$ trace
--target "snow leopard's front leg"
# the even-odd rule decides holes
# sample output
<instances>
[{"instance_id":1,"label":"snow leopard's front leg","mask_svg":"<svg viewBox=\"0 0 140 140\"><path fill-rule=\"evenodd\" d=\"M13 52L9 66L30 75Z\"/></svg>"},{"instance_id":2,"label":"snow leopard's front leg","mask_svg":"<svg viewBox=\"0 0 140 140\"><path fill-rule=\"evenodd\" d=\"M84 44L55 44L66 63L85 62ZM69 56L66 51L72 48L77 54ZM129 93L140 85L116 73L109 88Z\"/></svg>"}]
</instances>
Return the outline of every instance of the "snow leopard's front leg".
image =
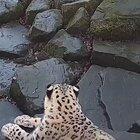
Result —
<instances>
[{"instance_id":1,"label":"snow leopard's front leg","mask_svg":"<svg viewBox=\"0 0 140 140\"><path fill-rule=\"evenodd\" d=\"M34 118L27 115L21 115L23 116L19 116L15 118L14 123L19 125L22 126L30 128L37 127L41 122L41 118Z\"/></svg>"},{"instance_id":2,"label":"snow leopard's front leg","mask_svg":"<svg viewBox=\"0 0 140 140\"><path fill-rule=\"evenodd\" d=\"M22 129L16 124L9 123L5 125L4 125L1 130L1 131L3 135L4 136L10 140L29 140L32 139L28 137L30 137L29 133L28 133Z\"/></svg>"}]
</instances>

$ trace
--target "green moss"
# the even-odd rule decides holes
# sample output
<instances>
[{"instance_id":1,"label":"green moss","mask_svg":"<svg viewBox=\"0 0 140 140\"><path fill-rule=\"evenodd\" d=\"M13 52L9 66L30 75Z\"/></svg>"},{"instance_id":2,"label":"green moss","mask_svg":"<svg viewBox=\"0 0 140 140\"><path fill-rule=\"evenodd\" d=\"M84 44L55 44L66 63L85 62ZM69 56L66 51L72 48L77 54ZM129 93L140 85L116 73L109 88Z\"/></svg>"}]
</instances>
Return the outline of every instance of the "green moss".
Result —
<instances>
[{"instance_id":1,"label":"green moss","mask_svg":"<svg viewBox=\"0 0 140 140\"><path fill-rule=\"evenodd\" d=\"M126 38L132 36L133 36L133 32L135 32L136 28L135 20L131 18L127 18L125 19L119 16L112 16L111 18L100 21L92 21L92 25L91 28L92 28L91 30L94 35L99 36L105 38L112 38L114 37L115 39L117 35L118 37L119 38Z\"/></svg>"}]
</instances>

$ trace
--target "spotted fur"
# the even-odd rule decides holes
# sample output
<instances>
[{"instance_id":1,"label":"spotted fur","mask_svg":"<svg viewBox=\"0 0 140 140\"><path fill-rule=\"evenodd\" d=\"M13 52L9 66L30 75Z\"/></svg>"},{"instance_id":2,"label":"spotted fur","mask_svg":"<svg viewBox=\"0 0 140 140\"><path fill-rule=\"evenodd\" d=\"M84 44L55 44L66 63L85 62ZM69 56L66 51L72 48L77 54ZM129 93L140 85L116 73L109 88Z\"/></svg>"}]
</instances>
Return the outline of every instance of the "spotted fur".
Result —
<instances>
[{"instance_id":1,"label":"spotted fur","mask_svg":"<svg viewBox=\"0 0 140 140\"><path fill-rule=\"evenodd\" d=\"M29 116L25 115L19 116L15 119L14 124L9 123L9 124L4 125L1 130L3 135L11 140L115 140L114 138L105 132L101 130L90 121L83 113L77 97L79 92L79 88L78 87L65 84L64 85L60 84L57 84L53 85L49 85L47 88L44 105L44 115L43 119L39 118L33 118ZM19 127L19 125L22 125L26 127L36 127L34 131L32 133L28 133Z\"/></svg>"}]
</instances>

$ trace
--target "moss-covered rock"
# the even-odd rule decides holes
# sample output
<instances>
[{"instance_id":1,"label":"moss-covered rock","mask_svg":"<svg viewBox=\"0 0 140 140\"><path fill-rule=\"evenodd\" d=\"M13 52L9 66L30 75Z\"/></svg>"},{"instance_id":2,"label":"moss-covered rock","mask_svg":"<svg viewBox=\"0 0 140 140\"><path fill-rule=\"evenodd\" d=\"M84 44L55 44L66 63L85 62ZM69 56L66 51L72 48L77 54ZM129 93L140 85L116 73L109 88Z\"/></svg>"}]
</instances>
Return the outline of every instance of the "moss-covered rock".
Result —
<instances>
[{"instance_id":1,"label":"moss-covered rock","mask_svg":"<svg viewBox=\"0 0 140 140\"><path fill-rule=\"evenodd\" d=\"M79 38L74 37L69 34L63 29L59 31L58 31L56 35L45 45L42 46L45 46L45 51L50 55L54 57L63 58L67 60L78 60L82 58L86 58L84 57L88 56L88 52L85 45L84 44Z\"/></svg>"},{"instance_id":2,"label":"moss-covered rock","mask_svg":"<svg viewBox=\"0 0 140 140\"><path fill-rule=\"evenodd\" d=\"M133 42L135 41L122 42L118 41L120 42L103 41L94 41L93 46L93 53L92 62L95 64L104 66L108 66L122 68L127 70L136 72L140 73L140 42L138 41Z\"/></svg>"},{"instance_id":3,"label":"moss-covered rock","mask_svg":"<svg viewBox=\"0 0 140 140\"><path fill-rule=\"evenodd\" d=\"M65 25L67 22L68 24L69 19L73 17L78 9L81 7L83 7L87 10L90 15L92 15L96 9L97 7L103 0L80 0L70 3L62 4L61 9Z\"/></svg>"},{"instance_id":4,"label":"moss-covered rock","mask_svg":"<svg viewBox=\"0 0 140 140\"><path fill-rule=\"evenodd\" d=\"M90 21L90 18L88 13L84 7L81 7L81 9L80 7L74 16L70 21L67 26L66 30L70 32L75 32L86 31L88 29Z\"/></svg>"},{"instance_id":5,"label":"moss-covered rock","mask_svg":"<svg viewBox=\"0 0 140 140\"><path fill-rule=\"evenodd\" d=\"M62 4L64 4L74 2L79 0L53 0L53 6L58 9L61 9Z\"/></svg>"},{"instance_id":6,"label":"moss-covered rock","mask_svg":"<svg viewBox=\"0 0 140 140\"><path fill-rule=\"evenodd\" d=\"M10 0L1 0L0 3L0 24L2 24L8 22L12 20L18 19L24 12L27 6L30 1L30 0L29 1L25 1L23 2L19 0L13 1L15 0L8 1Z\"/></svg>"},{"instance_id":7,"label":"moss-covered rock","mask_svg":"<svg viewBox=\"0 0 140 140\"><path fill-rule=\"evenodd\" d=\"M33 0L28 7L26 11L26 16L27 22L28 24L32 24L36 15L38 14L36 13L42 12L46 10L50 9L50 0Z\"/></svg>"},{"instance_id":8,"label":"moss-covered rock","mask_svg":"<svg viewBox=\"0 0 140 140\"><path fill-rule=\"evenodd\" d=\"M140 1L138 0L127 0L122 2L121 0L104 0L98 7L93 15L91 19L90 32L94 35L98 37L100 37L104 39L121 40L132 39L138 36L139 33L140 35Z\"/></svg>"}]
</instances>

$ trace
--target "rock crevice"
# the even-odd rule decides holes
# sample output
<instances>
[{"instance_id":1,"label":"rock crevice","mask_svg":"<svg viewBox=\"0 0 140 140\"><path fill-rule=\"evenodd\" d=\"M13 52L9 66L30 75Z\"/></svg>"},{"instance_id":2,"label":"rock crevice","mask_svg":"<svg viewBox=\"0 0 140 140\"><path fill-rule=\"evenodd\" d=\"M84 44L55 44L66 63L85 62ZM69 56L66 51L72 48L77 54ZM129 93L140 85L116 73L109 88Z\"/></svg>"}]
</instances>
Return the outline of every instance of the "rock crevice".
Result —
<instances>
[{"instance_id":1,"label":"rock crevice","mask_svg":"<svg viewBox=\"0 0 140 140\"><path fill-rule=\"evenodd\" d=\"M107 111L107 108L105 104L102 100L102 87L104 84L104 78L102 73L100 72L99 71L98 75L100 79L101 83L100 81L101 85L100 83L98 90L97 88L97 95L98 99L97 97L98 101L98 102L103 111L103 115L105 116L108 128L112 130L113 130L113 127L112 126L110 117Z\"/></svg>"}]
</instances>

